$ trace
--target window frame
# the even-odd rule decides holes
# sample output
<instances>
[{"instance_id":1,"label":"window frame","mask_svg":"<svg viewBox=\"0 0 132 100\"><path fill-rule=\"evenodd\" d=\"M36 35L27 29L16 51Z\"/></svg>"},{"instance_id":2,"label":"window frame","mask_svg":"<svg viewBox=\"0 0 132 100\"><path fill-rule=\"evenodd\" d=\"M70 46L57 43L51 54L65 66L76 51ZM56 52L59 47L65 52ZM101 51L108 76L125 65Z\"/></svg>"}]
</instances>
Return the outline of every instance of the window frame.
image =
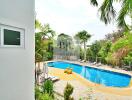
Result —
<instances>
[{"instance_id":1,"label":"window frame","mask_svg":"<svg viewBox=\"0 0 132 100\"><path fill-rule=\"evenodd\" d=\"M25 30L22 28L15 27L6 25L0 24L0 47L17 47L15 48L19 47L17 48L21 47L19 48L24 48L25 44ZM5 45L4 42L4 29L15 31L21 32L20 33L20 45Z\"/></svg>"}]
</instances>

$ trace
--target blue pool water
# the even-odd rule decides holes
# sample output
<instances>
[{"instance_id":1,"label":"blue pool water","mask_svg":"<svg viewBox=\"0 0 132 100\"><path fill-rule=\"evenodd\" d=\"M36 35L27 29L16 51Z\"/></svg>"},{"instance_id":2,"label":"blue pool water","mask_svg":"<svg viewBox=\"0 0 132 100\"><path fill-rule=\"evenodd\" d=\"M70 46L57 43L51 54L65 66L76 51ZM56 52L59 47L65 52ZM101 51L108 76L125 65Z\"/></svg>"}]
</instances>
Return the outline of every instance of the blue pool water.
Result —
<instances>
[{"instance_id":1,"label":"blue pool water","mask_svg":"<svg viewBox=\"0 0 132 100\"><path fill-rule=\"evenodd\" d=\"M95 83L101 84L106 86L119 87L127 87L129 85L131 78L131 76L130 75L118 73L110 71L98 69L96 68L92 68L87 66L83 66L76 64L64 62L58 61L56 62L50 62L49 61L48 66L62 69L66 69L68 67L72 68L74 72L79 74L85 78Z\"/></svg>"}]
</instances>

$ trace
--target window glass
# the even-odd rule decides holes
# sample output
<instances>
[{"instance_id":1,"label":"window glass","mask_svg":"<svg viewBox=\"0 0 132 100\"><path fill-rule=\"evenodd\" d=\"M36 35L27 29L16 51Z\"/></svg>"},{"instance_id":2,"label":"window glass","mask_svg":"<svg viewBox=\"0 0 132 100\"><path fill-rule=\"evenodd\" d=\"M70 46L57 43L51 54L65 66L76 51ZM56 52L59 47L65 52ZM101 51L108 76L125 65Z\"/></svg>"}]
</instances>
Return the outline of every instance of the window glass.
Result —
<instances>
[{"instance_id":1,"label":"window glass","mask_svg":"<svg viewBox=\"0 0 132 100\"><path fill-rule=\"evenodd\" d=\"M20 32L19 31L15 31L6 29L4 29L4 45L20 45Z\"/></svg>"}]
</instances>

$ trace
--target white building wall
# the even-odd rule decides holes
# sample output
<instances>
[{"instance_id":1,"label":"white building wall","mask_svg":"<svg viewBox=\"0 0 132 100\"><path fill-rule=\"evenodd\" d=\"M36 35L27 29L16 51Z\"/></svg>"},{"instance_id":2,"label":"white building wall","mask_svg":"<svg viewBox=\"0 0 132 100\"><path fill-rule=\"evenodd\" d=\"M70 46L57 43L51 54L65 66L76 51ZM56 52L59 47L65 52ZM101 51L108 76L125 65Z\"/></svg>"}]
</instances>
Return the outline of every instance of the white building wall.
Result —
<instances>
[{"instance_id":1,"label":"white building wall","mask_svg":"<svg viewBox=\"0 0 132 100\"><path fill-rule=\"evenodd\" d=\"M0 100L34 100L34 57L34 0L0 0L0 23L4 24L18 27L26 29L25 30L25 48L4 48L0 47Z\"/></svg>"}]
</instances>

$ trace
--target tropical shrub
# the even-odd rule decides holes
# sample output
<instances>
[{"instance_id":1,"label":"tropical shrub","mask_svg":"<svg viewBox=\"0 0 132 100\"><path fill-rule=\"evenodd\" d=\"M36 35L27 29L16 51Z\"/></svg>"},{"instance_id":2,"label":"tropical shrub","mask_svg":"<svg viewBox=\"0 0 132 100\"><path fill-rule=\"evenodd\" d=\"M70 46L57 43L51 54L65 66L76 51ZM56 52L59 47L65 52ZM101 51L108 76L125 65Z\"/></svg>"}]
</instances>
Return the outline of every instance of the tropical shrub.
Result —
<instances>
[{"instance_id":1,"label":"tropical shrub","mask_svg":"<svg viewBox=\"0 0 132 100\"><path fill-rule=\"evenodd\" d=\"M99 52L98 53L99 57L101 58L101 62L104 63L106 63L106 59L105 59L110 51L110 49L111 45L112 45L110 41L108 41L103 45L102 46Z\"/></svg>"},{"instance_id":2,"label":"tropical shrub","mask_svg":"<svg viewBox=\"0 0 132 100\"><path fill-rule=\"evenodd\" d=\"M40 95L42 94L38 86L36 84L35 89L35 100L39 100Z\"/></svg>"},{"instance_id":3,"label":"tropical shrub","mask_svg":"<svg viewBox=\"0 0 132 100\"><path fill-rule=\"evenodd\" d=\"M92 53L93 53L91 49L89 47L87 50L87 59L88 61L92 61Z\"/></svg>"},{"instance_id":4,"label":"tropical shrub","mask_svg":"<svg viewBox=\"0 0 132 100\"><path fill-rule=\"evenodd\" d=\"M46 89L48 92L45 92L42 90L43 88L41 86L37 86L37 85L35 86L35 100L53 100L53 94L51 95L51 92L49 92L49 89ZM47 87L47 85L46 86ZM47 83L46 83L47 84ZM49 85L48 86L49 86ZM41 88L42 88L42 89Z\"/></svg>"},{"instance_id":5,"label":"tropical shrub","mask_svg":"<svg viewBox=\"0 0 132 100\"><path fill-rule=\"evenodd\" d=\"M121 38L113 44L112 44L111 48L111 52L109 52L107 58L106 57L107 62L111 63L111 64L120 66L123 65L123 58L127 56L132 49L132 34L129 32L125 32L127 33L123 33L125 34L124 37Z\"/></svg>"},{"instance_id":6,"label":"tropical shrub","mask_svg":"<svg viewBox=\"0 0 132 100\"><path fill-rule=\"evenodd\" d=\"M53 100L53 98L47 93L43 93L45 94L40 94L38 100Z\"/></svg>"},{"instance_id":7,"label":"tropical shrub","mask_svg":"<svg viewBox=\"0 0 132 100\"><path fill-rule=\"evenodd\" d=\"M97 59L99 56L98 52L100 51L101 47L102 41L96 41L90 46L89 50L90 49L87 53L87 55L90 55L89 58L91 61L96 61L97 63Z\"/></svg>"},{"instance_id":8,"label":"tropical shrub","mask_svg":"<svg viewBox=\"0 0 132 100\"><path fill-rule=\"evenodd\" d=\"M53 82L50 80L46 80L42 86L42 89L43 93L47 93L51 96L53 97Z\"/></svg>"},{"instance_id":9,"label":"tropical shrub","mask_svg":"<svg viewBox=\"0 0 132 100\"><path fill-rule=\"evenodd\" d=\"M113 52L115 52L121 48L126 47L127 46L132 47L132 34L129 32L125 32L127 33L123 33L125 34L124 37L121 38L112 45L111 50Z\"/></svg>"},{"instance_id":10,"label":"tropical shrub","mask_svg":"<svg viewBox=\"0 0 132 100\"><path fill-rule=\"evenodd\" d=\"M46 61L47 60L51 60L53 58L53 54L52 51L53 53L52 47L53 49L53 41L52 41L55 34L55 32L50 28L49 24L42 25L38 20L35 20L35 29L37 29L37 32L35 34L35 63L37 66L36 62L37 64L38 62L38 66L35 67L35 80L36 84L39 84L38 79L40 74L39 74L37 70L41 69L40 68L40 62Z\"/></svg>"},{"instance_id":11,"label":"tropical shrub","mask_svg":"<svg viewBox=\"0 0 132 100\"><path fill-rule=\"evenodd\" d=\"M73 89L74 89L72 85L67 83L67 84L64 90L64 100L73 100L73 98L71 96L72 92L73 94Z\"/></svg>"},{"instance_id":12,"label":"tropical shrub","mask_svg":"<svg viewBox=\"0 0 132 100\"><path fill-rule=\"evenodd\" d=\"M132 66L132 50L131 53L130 51L126 57L125 56L123 60L126 65Z\"/></svg>"}]
</instances>

